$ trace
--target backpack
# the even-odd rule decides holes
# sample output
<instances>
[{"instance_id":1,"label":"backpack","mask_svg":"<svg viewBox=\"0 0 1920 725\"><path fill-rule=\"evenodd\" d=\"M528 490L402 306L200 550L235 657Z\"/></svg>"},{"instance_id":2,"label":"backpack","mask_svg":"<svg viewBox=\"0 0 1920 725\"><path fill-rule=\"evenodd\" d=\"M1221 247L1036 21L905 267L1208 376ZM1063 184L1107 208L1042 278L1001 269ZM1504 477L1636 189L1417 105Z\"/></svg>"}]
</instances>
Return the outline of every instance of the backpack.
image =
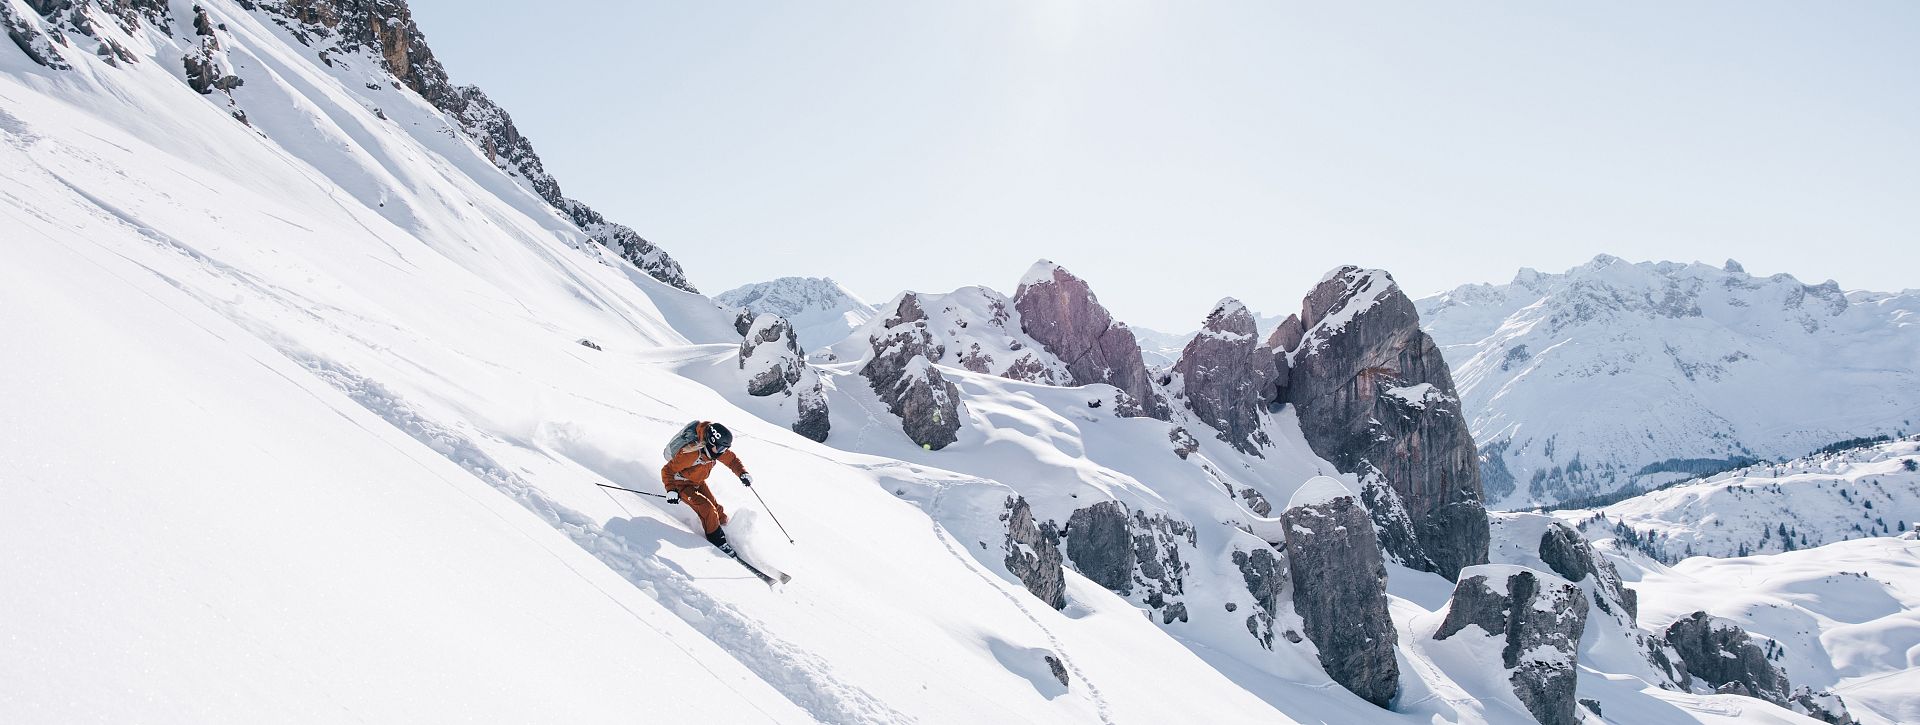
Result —
<instances>
[{"instance_id":1,"label":"backpack","mask_svg":"<svg viewBox=\"0 0 1920 725\"><path fill-rule=\"evenodd\" d=\"M696 442L700 421L694 421L689 423L670 439L663 451L663 459L670 461L684 448Z\"/></svg>"}]
</instances>

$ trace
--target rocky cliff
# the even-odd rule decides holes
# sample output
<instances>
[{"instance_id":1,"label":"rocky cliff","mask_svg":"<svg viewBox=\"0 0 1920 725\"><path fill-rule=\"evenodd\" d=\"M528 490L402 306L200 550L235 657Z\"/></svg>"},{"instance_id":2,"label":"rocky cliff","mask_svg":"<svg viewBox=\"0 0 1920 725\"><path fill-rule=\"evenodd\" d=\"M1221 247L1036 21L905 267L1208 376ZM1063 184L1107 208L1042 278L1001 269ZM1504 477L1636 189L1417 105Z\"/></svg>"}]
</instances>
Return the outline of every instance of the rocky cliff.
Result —
<instances>
[{"instance_id":1,"label":"rocky cliff","mask_svg":"<svg viewBox=\"0 0 1920 725\"><path fill-rule=\"evenodd\" d=\"M1007 533L1003 546L1005 567L1036 597L1054 609L1063 609L1066 605L1063 561L1060 549L1060 535L1052 522L1036 522L1029 504L1024 498L1016 497L1006 501L1006 510L1002 517L1006 523Z\"/></svg>"},{"instance_id":2,"label":"rocky cliff","mask_svg":"<svg viewBox=\"0 0 1920 725\"><path fill-rule=\"evenodd\" d=\"M1319 476L1301 487L1281 516L1294 603L1307 637L1319 648L1320 660L1328 675L1347 689L1380 707L1387 707L1398 693L1397 634L1388 610L1385 565L1369 515L1354 495L1333 479Z\"/></svg>"},{"instance_id":3,"label":"rocky cliff","mask_svg":"<svg viewBox=\"0 0 1920 725\"><path fill-rule=\"evenodd\" d=\"M1190 568L1181 551L1193 552L1198 540L1192 525L1166 515L1132 511L1120 501L1106 501L1073 511L1062 534L1066 539L1066 556L1081 573L1107 589L1138 601L1158 616L1163 625L1190 618L1184 601L1186 577Z\"/></svg>"},{"instance_id":4,"label":"rocky cliff","mask_svg":"<svg viewBox=\"0 0 1920 725\"><path fill-rule=\"evenodd\" d=\"M778 397L792 404L794 418L790 425L791 430L817 442L826 440L830 430L830 418L823 383L803 357L792 327L784 317L768 314L754 318L743 335L739 350L738 367L742 374L747 392L756 397Z\"/></svg>"},{"instance_id":5,"label":"rocky cliff","mask_svg":"<svg viewBox=\"0 0 1920 725\"><path fill-rule=\"evenodd\" d=\"M1276 386L1280 377L1273 350L1259 343L1257 323L1252 311L1230 297L1219 302L1208 315L1200 332L1189 341L1171 372L1180 381L1179 396L1201 421L1213 427L1221 438L1243 452L1258 455L1261 448L1272 443L1261 429L1262 416L1277 397Z\"/></svg>"},{"instance_id":6,"label":"rocky cliff","mask_svg":"<svg viewBox=\"0 0 1920 725\"><path fill-rule=\"evenodd\" d=\"M1804 687L1795 690L1782 669L1775 662L1781 655L1779 645L1771 640L1756 638L1733 622L1700 611L1672 623L1665 632L1666 639L1679 653L1689 673L1716 692L1739 694L1764 700L1836 725L1851 725L1854 721L1841 698L1832 692L1816 692Z\"/></svg>"},{"instance_id":7,"label":"rocky cliff","mask_svg":"<svg viewBox=\"0 0 1920 725\"><path fill-rule=\"evenodd\" d=\"M1288 372L1285 402L1295 405L1303 432L1314 451L1348 473L1385 481L1404 506L1416 536L1413 545L1388 540L1391 555L1410 565L1454 578L1462 567L1487 562L1487 527L1476 451L1447 367L1432 339L1422 331L1413 304L1386 272L1344 266L1328 274L1305 298L1298 325L1283 323L1270 338L1277 343L1297 342L1282 349Z\"/></svg>"},{"instance_id":8,"label":"rocky cliff","mask_svg":"<svg viewBox=\"0 0 1920 725\"><path fill-rule=\"evenodd\" d=\"M1021 330L1065 364L1073 385L1104 383L1120 388L1132 401L1124 414L1166 419L1166 406L1154 389L1137 340L1127 324L1115 320L1084 281L1059 265L1043 260L1035 264L1022 279L1012 299L1021 317Z\"/></svg>"},{"instance_id":9,"label":"rocky cliff","mask_svg":"<svg viewBox=\"0 0 1920 725\"><path fill-rule=\"evenodd\" d=\"M1501 664L1510 671L1509 680L1517 697L1541 725L1573 725L1580 721L1576 709L1575 686L1579 645L1586 623L1588 604L1580 588L1560 578L1521 567L1506 565L1480 565L1463 570L1448 606L1447 615L1433 637L1443 641L1460 634L1469 624L1502 642Z\"/></svg>"},{"instance_id":10,"label":"rocky cliff","mask_svg":"<svg viewBox=\"0 0 1920 725\"><path fill-rule=\"evenodd\" d=\"M938 450L956 441L960 422L960 394L956 386L945 378L932 362L943 358L947 351L928 328L928 318L916 293L904 293L895 302L884 321L881 330L868 338L871 356L860 372L878 396L902 422L903 431L917 444L929 450Z\"/></svg>"}]
</instances>

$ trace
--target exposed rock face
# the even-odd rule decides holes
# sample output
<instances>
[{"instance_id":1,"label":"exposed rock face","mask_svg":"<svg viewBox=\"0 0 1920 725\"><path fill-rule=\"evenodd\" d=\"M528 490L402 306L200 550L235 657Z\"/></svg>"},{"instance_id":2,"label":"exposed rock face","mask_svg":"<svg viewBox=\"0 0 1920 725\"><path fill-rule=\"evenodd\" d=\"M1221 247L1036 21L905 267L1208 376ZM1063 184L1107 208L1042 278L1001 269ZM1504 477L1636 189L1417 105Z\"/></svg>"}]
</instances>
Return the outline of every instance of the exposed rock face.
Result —
<instances>
[{"instance_id":1,"label":"exposed rock face","mask_svg":"<svg viewBox=\"0 0 1920 725\"><path fill-rule=\"evenodd\" d=\"M1169 438L1173 446L1173 452L1183 461L1199 449L1199 443L1185 427L1176 426L1169 431Z\"/></svg>"},{"instance_id":2,"label":"exposed rock face","mask_svg":"<svg viewBox=\"0 0 1920 725\"><path fill-rule=\"evenodd\" d=\"M520 134L508 113L475 86L455 86L418 29L404 0L263 0L258 3L302 43L320 49L322 59L330 63L329 55L366 51L378 57L389 73L437 108L453 117L495 165L513 176L525 179L539 196L581 230L588 239L606 247L657 280L690 292L697 292L675 260L632 229L609 221L584 203L564 196L557 181L546 172L530 141Z\"/></svg>"},{"instance_id":3,"label":"exposed rock face","mask_svg":"<svg viewBox=\"0 0 1920 725\"><path fill-rule=\"evenodd\" d=\"M1588 542L1577 531L1559 522L1552 522L1542 536L1539 547L1539 556L1555 573L1570 581L1577 582L1594 573L1597 566L1605 565L1611 568L1611 564L1596 559Z\"/></svg>"},{"instance_id":4,"label":"exposed rock face","mask_svg":"<svg viewBox=\"0 0 1920 725\"><path fill-rule=\"evenodd\" d=\"M777 395L792 398L795 405L795 420L789 427L797 433L816 441L824 441L830 432L830 419L823 387L817 373L805 361L789 323L779 315L759 315L748 327L740 347L738 364L745 380L746 390L750 395L764 397Z\"/></svg>"},{"instance_id":5,"label":"exposed rock face","mask_svg":"<svg viewBox=\"0 0 1920 725\"><path fill-rule=\"evenodd\" d=\"M1057 610L1065 607L1064 578L1058 533L1051 522L1038 523L1034 521L1030 507L1022 496L1007 501L1008 510L1004 517L1007 522L1008 530L1005 546L1006 556L1004 563L1008 570L1024 584L1030 593Z\"/></svg>"},{"instance_id":6,"label":"exposed rock face","mask_svg":"<svg viewBox=\"0 0 1920 725\"><path fill-rule=\"evenodd\" d=\"M1272 649L1274 633L1274 616L1279 609L1286 579L1290 576L1284 559L1277 557L1271 549L1261 548L1248 552L1235 550L1231 559L1241 572L1249 593L1253 595L1257 610L1249 614L1246 620L1247 629L1266 649Z\"/></svg>"},{"instance_id":7,"label":"exposed rock face","mask_svg":"<svg viewBox=\"0 0 1920 725\"><path fill-rule=\"evenodd\" d=\"M1509 680L1517 697L1542 725L1572 725L1578 722L1575 695L1577 648L1586 623L1588 603L1580 588L1571 583L1521 567L1502 565L1481 565L1463 570L1450 601L1448 614L1433 638L1442 641L1458 634L1469 625L1476 625L1484 632L1503 639L1502 666L1512 671Z\"/></svg>"},{"instance_id":8,"label":"exposed rock face","mask_svg":"<svg viewBox=\"0 0 1920 725\"><path fill-rule=\"evenodd\" d=\"M193 25L200 46L182 58L187 83L194 90L203 95L210 95L216 90L227 93L244 84L244 80L229 72L213 22L203 7L195 6Z\"/></svg>"},{"instance_id":9,"label":"exposed rock face","mask_svg":"<svg viewBox=\"0 0 1920 725\"><path fill-rule=\"evenodd\" d=\"M1121 414L1167 419L1166 406L1154 390L1136 338L1127 325L1114 319L1096 298L1087 283L1060 267L1044 260L1036 264L1022 280L1012 300L1021 316L1022 330L1065 364L1074 384L1108 383L1124 391L1134 403L1134 408Z\"/></svg>"},{"instance_id":10,"label":"exposed rock face","mask_svg":"<svg viewBox=\"0 0 1920 725\"><path fill-rule=\"evenodd\" d=\"M1815 692L1804 686L1797 689L1789 701L1789 708L1813 718L1837 725L1857 725L1857 721L1852 718L1840 696L1830 691Z\"/></svg>"},{"instance_id":11,"label":"exposed rock face","mask_svg":"<svg viewBox=\"0 0 1920 725\"><path fill-rule=\"evenodd\" d=\"M1172 371L1182 382L1182 394L1186 404L1199 418L1217 430L1220 438L1243 452L1259 455L1259 449L1272 443L1261 429L1261 414L1271 406L1276 396L1275 382L1279 376L1273 351L1259 344L1256 318L1247 308L1236 300L1229 298L1218 303L1208 315L1200 332L1188 343Z\"/></svg>"},{"instance_id":12,"label":"exposed rock face","mask_svg":"<svg viewBox=\"0 0 1920 725\"><path fill-rule=\"evenodd\" d=\"M945 349L927 328L926 316L915 293L905 293L899 299L884 325L884 333L868 338L874 353L861 371L875 392L902 421L903 429L914 442L930 450L938 450L956 441L961 416L959 390L931 364L945 355Z\"/></svg>"},{"instance_id":13,"label":"exposed rock face","mask_svg":"<svg viewBox=\"0 0 1920 725\"><path fill-rule=\"evenodd\" d=\"M1367 701L1385 708L1398 693L1398 670L1395 656L1396 632L1388 612L1384 562L1370 517L1351 493L1293 501L1281 516L1295 608L1302 620L1305 632L1319 650L1321 663L1331 678ZM1320 478L1313 480L1339 486L1330 479Z\"/></svg>"},{"instance_id":14,"label":"exposed rock face","mask_svg":"<svg viewBox=\"0 0 1920 725\"><path fill-rule=\"evenodd\" d=\"M1118 501L1104 501L1073 512L1068 521L1066 554L1079 572L1094 582L1110 590L1122 593L1130 593L1136 560L1126 507Z\"/></svg>"},{"instance_id":15,"label":"exposed rock face","mask_svg":"<svg viewBox=\"0 0 1920 725\"><path fill-rule=\"evenodd\" d=\"M1769 659L1767 649L1755 642L1745 630L1731 621L1709 615L1702 610L1675 622L1665 631L1665 638L1678 652L1690 674L1720 692L1732 692L1786 705L1792 689L1784 673Z\"/></svg>"},{"instance_id":16,"label":"exposed rock face","mask_svg":"<svg viewBox=\"0 0 1920 725\"><path fill-rule=\"evenodd\" d=\"M1048 665L1051 673L1058 680L1062 686L1070 686L1070 681L1069 674L1062 661L1056 656L1050 654L1045 656L1044 660Z\"/></svg>"},{"instance_id":17,"label":"exposed rock face","mask_svg":"<svg viewBox=\"0 0 1920 725\"><path fill-rule=\"evenodd\" d=\"M1434 572L1434 566L1420 545L1413 521L1397 491L1374 472L1362 476L1362 501L1369 512L1382 548L1408 567Z\"/></svg>"},{"instance_id":18,"label":"exposed rock face","mask_svg":"<svg viewBox=\"0 0 1920 725\"><path fill-rule=\"evenodd\" d=\"M816 442L824 442L830 435L830 413L824 391L824 387L817 377L817 373L809 368L800 385L796 387L796 420L788 427L796 433Z\"/></svg>"},{"instance_id":19,"label":"exposed rock face","mask_svg":"<svg viewBox=\"0 0 1920 725\"><path fill-rule=\"evenodd\" d=\"M799 380L806 365L788 322L778 315L762 315L751 324L740 344L738 366L745 373L747 392L751 395L760 397L788 393Z\"/></svg>"},{"instance_id":20,"label":"exposed rock face","mask_svg":"<svg viewBox=\"0 0 1920 725\"><path fill-rule=\"evenodd\" d=\"M1691 678L1679 664L1680 657L1662 638L1637 626L1637 600L1632 589L1626 588L1614 564L1584 539L1576 530L1551 516L1537 513L1499 513L1490 515L1495 541L1500 543L1493 556L1497 563L1523 566L1552 571L1581 588L1590 606L1585 637L1589 654L1600 658L1592 664L1617 673L1629 673L1661 688L1684 691L1690 688ZM1631 661L1619 658L1637 653L1645 669L1635 669Z\"/></svg>"},{"instance_id":21,"label":"exposed rock face","mask_svg":"<svg viewBox=\"0 0 1920 725\"><path fill-rule=\"evenodd\" d=\"M1617 570L1611 562L1594 550L1586 538L1570 526L1560 521L1551 521L1540 540L1539 555L1553 572L1572 582L1581 582L1588 576L1594 576L1595 604L1603 613L1620 616L1625 625L1634 626L1637 619L1637 598L1632 590L1626 588Z\"/></svg>"},{"instance_id":22,"label":"exposed rock face","mask_svg":"<svg viewBox=\"0 0 1920 725\"><path fill-rule=\"evenodd\" d=\"M1150 608L1160 613L1163 625L1189 618L1183 601L1185 577L1191 566L1182 558L1181 547L1192 548L1196 543L1195 532L1186 522L1159 514L1150 515L1140 511L1129 512L1127 506L1117 501L1104 501L1072 512L1065 532L1067 556L1077 570L1096 583L1119 594L1136 596Z\"/></svg>"},{"instance_id":23,"label":"exposed rock face","mask_svg":"<svg viewBox=\"0 0 1920 725\"><path fill-rule=\"evenodd\" d=\"M96 52L109 66L137 62L137 57L113 40L100 37L86 8L91 4L132 34L143 22L168 31L171 20L167 3L162 0L99 0L86 4L70 0L26 0L26 6L39 17L18 15L10 3L0 3L0 28L35 63L54 70L67 70L72 67L55 48L86 47L92 39L98 38Z\"/></svg>"},{"instance_id":24,"label":"exposed rock face","mask_svg":"<svg viewBox=\"0 0 1920 725\"><path fill-rule=\"evenodd\" d=\"M1736 623L1701 612L1697 612L1668 626L1665 638L1679 654L1689 672L1717 692L1737 694L1758 698L1836 725L1852 725L1854 721L1840 696L1830 691L1815 692L1805 687L1793 688L1784 672L1772 662L1781 654L1778 645L1769 639L1758 642Z\"/></svg>"},{"instance_id":25,"label":"exposed rock face","mask_svg":"<svg viewBox=\"0 0 1920 725\"><path fill-rule=\"evenodd\" d=\"M1285 401L1296 406L1303 432L1314 451L1348 473L1379 475L1397 492L1413 525L1417 548L1389 540L1390 553L1409 565L1454 578L1462 567L1487 562L1488 534L1476 451L1447 367L1432 339L1421 330L1413 304L1384 271L1342 267L1329 274L1304 300L1298 344L1286 349L1289 372ZM1284 322L1271 338L1282 344L1294 337L1294 325Z\"/></svg>"},{"instance_id":26,"label":"exposed rock face","mask_svg":"<svg viewBox=\"0 0 1920 725\"><path fill-rule=\"evenodd\" d=\"M69 65L54 49L57 36L50 37L24 18L16 16L11 3L0 3L0 23L13 43L33 61L39 65L59 70L69 69ZM64 44L64 38L60 38L60 44Z\"/></svg>"},{"instance_id":27,"label":"exposed rock face","mask_svg":"<svg viewBox=\"0 0 1920 725\"><path fill-rule=\"evenodd\" d=\"M1248 510L1258 516L1264 517L1269 516L1272 510L1272 506L1262 493L1252 488L1244 488L1238 492Z\"/></svg>"},{"instance_id":28,"label":"exposed rock face","mask_svg":"<svg viewBox=\"0 0 1920 725\"><path fill-rule=\"evenodd\" d=\"M1145 594L1143 601L1152 609L1160 611L1162 624L1188 621L1187 606L1180 598L1185 594L1185 577L1191 567L1181 556L1181 548L1193 549L1197 544L1197 535L1193 528L1184 521L1160 514L1149 515L1141 511L1134 511L1131 518L1136 564L1135 583Z\"/></svg>"}]
</instances>

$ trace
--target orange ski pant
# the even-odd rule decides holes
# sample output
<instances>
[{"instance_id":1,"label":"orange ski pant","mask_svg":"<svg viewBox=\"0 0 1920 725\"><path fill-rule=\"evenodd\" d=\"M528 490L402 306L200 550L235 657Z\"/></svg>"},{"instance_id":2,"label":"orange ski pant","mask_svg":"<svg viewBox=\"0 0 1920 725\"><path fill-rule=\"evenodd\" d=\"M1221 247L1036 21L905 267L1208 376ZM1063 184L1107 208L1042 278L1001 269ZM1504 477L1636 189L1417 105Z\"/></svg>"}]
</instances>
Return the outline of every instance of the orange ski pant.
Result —
<instances>
[{"instance_id":1,"label":"orange ski pant","mask_svg":"<svg viewBox=\"0 0 1920 725\"><path fill-rule=\"evenodd\" d=\"M723 507L715 499L706 483L687 483L672 487L673 492L677 493L681 501L699 517L704 533L710 534L729 521Z\"/></svg>"}]
</instances>

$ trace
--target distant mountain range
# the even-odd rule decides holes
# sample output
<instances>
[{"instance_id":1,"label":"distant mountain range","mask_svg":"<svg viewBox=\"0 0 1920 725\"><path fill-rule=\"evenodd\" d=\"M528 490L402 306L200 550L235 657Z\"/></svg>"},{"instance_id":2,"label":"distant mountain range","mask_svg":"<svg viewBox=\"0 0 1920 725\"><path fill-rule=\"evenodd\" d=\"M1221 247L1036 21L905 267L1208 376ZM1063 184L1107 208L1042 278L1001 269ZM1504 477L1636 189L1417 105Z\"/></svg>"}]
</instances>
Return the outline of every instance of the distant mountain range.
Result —
<instances>
[{"instance_id":1,"label":"distant mountain range","mask_svg":"<svg viewBox=\"0 0 1920 725\"><path fill-rule=\"evenodd\" d=\"M792 326L799 343L806 350L821 349L832 345L874 317L875 308L830 278L802 277L784 277L745 285L714 296L715 301L725 305L747 309L756 314L775 314L786 318Z\"/></svg>"},{"instance_id":2,"label":"distant mountain range","mask_svg":"<svg viewBox=\"0 0 1920 725\"><path fill-rule=\"evenodd\" d=\"M1559 275L1524 269L1507 285L1470 284L1417 301L1424 328L1439 342L1452 368L1484 460L1485 486L1491 508L1512 508L1608 493L1630 486L1643 488L1749 463L1795 457L1840 439L1907 432L1920 417L1920 292L1846 292L1834 281L1809 286L1790 275L1751 276L1738 264L1631 263L1603 255Z\"/></svg>"}]
</instances>

